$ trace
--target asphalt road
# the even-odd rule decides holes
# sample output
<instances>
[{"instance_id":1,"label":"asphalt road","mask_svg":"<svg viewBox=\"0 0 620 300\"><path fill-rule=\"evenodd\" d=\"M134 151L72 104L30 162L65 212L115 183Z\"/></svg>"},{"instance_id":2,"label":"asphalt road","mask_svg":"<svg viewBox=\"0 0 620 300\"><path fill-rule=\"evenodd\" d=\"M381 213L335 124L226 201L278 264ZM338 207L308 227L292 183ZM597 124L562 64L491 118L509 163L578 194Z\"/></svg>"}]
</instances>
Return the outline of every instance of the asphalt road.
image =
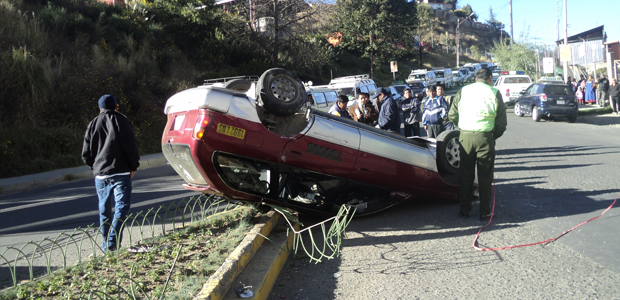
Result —
<instances>
[{"instance_id":1,"label":"asphalt road","mask_svg":"<svg viewBox=\"0 0 620 300\"><path fill-rule=\"evenodd\" d=\"M475 235L483 224L477 220L476 206L468 220L457 219L458 204L426 199L426 201L412 202L377 215L355 220L349 225L340 258L315 264L299 258L287 264L278 279L269 299L620 299L620 234L620 202L599 219L584 225L551 243L507 250L481 252L471 248ZM518 118L509 108L507 132L498 140L495 176L496 198L496 215L491 225L480 234L479 246L491 248L525 244L543 241L602 213L620 194L618 171L620 167L620 125L592 125L581 118L571 125L564 120L535 122L529 117Z\"/></svg>"},{"instance_id":2,"label":"asphalt road","mask_svg":"<svg viewBox=\"0 0 620 300\"><path fill-rule=\"evenodd\" d=\"M13 249L20 249L30 260L33 250L32 244L25 246L32 240L40 245L34 259L30 264L34 266L35 273L45 272L47 261L41 250L51 255L50 261L51 267L61 266L63 262L61 252L56 246L54 251L49 252L54 244L64 246L66 241L70 243L81 238L82 234L74 234L75 228L85 228L92 224L97 228L99 222L97 198L93 180L76 181L28 191L0 196L0 254L13 265L17 252ZM141 170L137 172L134 178L130 213L136 214L141 211L145 212L151 208L168 207L172 204L197 195L197 193L182 188L183 179L168 165ZM6 261L2 260L0 264L0 288L12 283ZM94 251L86 239L81 247L82 256L86 257ZM70 266L77 256L75 246L69 246L67 252ZM27 270L28 262L19 258L17 272L23 275ZM142 236L150 237L149 220ZM139 233L135 229L132 235L134 239L139 238ZM129 239L124 235L124 242ZM156 226L156 231L162 227Z\"/></svg>"}]
</instances>

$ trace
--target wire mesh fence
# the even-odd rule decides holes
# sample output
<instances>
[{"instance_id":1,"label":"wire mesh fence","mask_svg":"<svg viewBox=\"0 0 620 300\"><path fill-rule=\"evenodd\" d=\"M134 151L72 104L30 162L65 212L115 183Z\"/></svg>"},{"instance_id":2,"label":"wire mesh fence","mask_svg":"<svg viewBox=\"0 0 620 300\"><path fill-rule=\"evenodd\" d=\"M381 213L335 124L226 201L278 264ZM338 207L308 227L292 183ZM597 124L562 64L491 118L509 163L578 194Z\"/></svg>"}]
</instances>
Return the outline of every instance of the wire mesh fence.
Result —
<instances>
[{"instance_id":1,"label":"wire mesh fence","mask_svg":"<svg viewBox=\"0 0 620 300\"><path fill-rule=\"evenodd\" d=\"M38 241L30 241L22 245L11 245L4 248L0 254L0 289L10 286L16 286L23 281L31 281L38 277L50 274L54 271L82 263L86 258L90 259L105 255L101 247L103 237L99 226L91 225L85 228L77 228L69 232L62 232L54 237L47 237ZM204 219L215 213L228 210L232 207L227 200L218 197L201 195L156 208L151 208L145 211L129 214L123 222L123 243L127 245L135 245L146 239L168 234L190 223Z\"/></svg>"},{"instance_id":2,"label":"wire mesh fence","mask_svg":"<svg viewBox=\"0 0 620 300\"><path fill-rule=\"evenodd\" d=\"M34 292L28 282L35 281L34 289L48 288L47 295L55 294L44 281L52 278L63 281L62 276L58 276L58 271L69 272L76 271L75 266L101 263L110 257L105 254L101 247L103 237L99 227L91 225L85 228L78 228L60 233L54 237L48 237L38 241L31 241L24 244L5 247L0 254L0 290L9 287L13 296L7 299L30 299ZM203 195L182 200L172 204L130 214L123 222L123 244L130 251L136 250L157 238L168 235L172 237L188 225L197 222L215 219L210 217L232 210L240 206L230 204L227 199ZM331 259L340 255L341 244L346 228L354 215L354 208L343 206L337 215L296 232L291 224L297 220L291 211L283 207L271 206L283 215L293 231L294 239L293 255L303 250L310 259L317 263L325 259ZM187 251L180 246L178 250L170 252L169 262L174 259L170 269L160 274L168 273L165 284L150 290L144 286L144 280L137 276L134 267L139 265L133 262L128 273L111 274L112 278L98 278L94 284L85 284L88 288L66 299L162 299L169 290L167 286L180 253ZM77 271L79 277L85 278L95 273ZM0 299L6 299L4 293L0 293ZM150 251L159 247L151 244ZM158 251L150 252L151 256Z\"/></svg>"}]
</instances>

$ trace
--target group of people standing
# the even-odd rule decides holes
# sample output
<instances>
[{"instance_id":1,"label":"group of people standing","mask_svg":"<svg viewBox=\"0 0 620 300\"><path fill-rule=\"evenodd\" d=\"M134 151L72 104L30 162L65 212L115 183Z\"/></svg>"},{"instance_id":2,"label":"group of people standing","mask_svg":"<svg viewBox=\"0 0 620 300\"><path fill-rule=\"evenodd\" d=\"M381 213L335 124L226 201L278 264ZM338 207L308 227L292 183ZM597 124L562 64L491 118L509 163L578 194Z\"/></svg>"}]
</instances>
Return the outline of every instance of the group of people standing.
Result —
<instances>
[{"instance_id":1,"label":"group of people standing","mask_svg":"<svg viewBox=\"0 0 620 300\"><path fill-rule=\"evenodd\" d=\"M618 114L620 110L620 89L615 78L613 78L611 84L603 73L597 81L594 80L593 76L588 76L587 81L584 75L581 75L581 78L578 82L575 78L568 77L568 82L581 105L592 104L596 103L596 105L603 107L605 106L608 99L614 114Z\"/></svg>"},{"instance_id":2,"label":"group of people standing","mask_svg":"<svg viewBox=\"0 0 620 300\"><path fill-rule=\"evenodd\" d=\"M404 124L404 133L405 137L420 136L420 122L427 133L427 137L436 138L445 128L444 123L447 119L449 106L444 96L444 90L442 86L433 85L427 88L420 93L414 95L411 89L405 88L401 101L397 101L393 98L389 89L381 87L377 88L376 93L371 100L368 93L358 92L357 103L348 108L348 97L340 94L337 100L328 113L361 122L389 132L400 133L401 122ZM402 121L400 115L402 111Z\"/></svg>"}]
</instances>

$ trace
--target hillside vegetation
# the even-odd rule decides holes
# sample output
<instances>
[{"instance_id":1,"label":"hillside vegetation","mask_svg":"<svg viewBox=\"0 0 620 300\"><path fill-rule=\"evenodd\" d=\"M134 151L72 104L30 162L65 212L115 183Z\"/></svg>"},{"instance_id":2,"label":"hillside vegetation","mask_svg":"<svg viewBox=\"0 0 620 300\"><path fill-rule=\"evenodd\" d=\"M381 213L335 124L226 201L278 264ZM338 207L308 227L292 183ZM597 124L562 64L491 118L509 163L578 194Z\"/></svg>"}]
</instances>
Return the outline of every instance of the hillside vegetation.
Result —
<instances>
[{"instance_id":1,"label":"hillside vegetation","mask_svg":"<svg viewBox=\"0 0 620 300\"><path fill-rule=\"evenodd\" d=\"M186 0L149 0L127 1L127 6L109 6L92 0L0 0L0 165L0 178L15 176L82 165L80 152L84 131L89 121L98 114L97 99L103 94L112 94L118 99L121 113L127 115L136 132L142 154L159 152L161 135L166 119L163 110L166 99L178 91L202 84L204 79L242 75L257 75L274 66L291 69L305 81L311 80L318 84L325 84L333 77L370 73L370 60L360 58L363 53L332 46L326 42L327 33L334 31L329 22L333 4L312 6L313 15L300 13L290 15L299 18L294 29L304 34L281 31L276 43L250 29L243 13L241 1L223 8L210 1ZM398 78L403 79L420 63L417 51L406 44L402 49L405 55L393 58L399 62ZM455 66L454 54L443 53L436 47L430 52L423 52L422 63L427 68L438 66ZM388 86L392 80L388 62L377 63L374 77L379 86ZM480 43L480 49L487 49L487 35L463 30L462 40L465 45ZM450 25L438 19L434 34L439 36L449 30ZM480 57L467 58L464 54L460 59L464 63Z\"/></svg>"}]
</instances>

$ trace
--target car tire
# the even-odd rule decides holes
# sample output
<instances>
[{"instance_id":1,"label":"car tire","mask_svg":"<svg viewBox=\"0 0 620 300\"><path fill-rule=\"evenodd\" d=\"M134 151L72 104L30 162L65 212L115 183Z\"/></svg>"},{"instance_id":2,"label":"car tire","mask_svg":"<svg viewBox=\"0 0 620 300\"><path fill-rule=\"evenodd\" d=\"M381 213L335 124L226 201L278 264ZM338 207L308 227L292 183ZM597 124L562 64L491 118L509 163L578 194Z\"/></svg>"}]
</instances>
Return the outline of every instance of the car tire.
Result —
<instances>
[{"instance_id":1,"label":"car tire","mask_svg":"<svg viewBox=\"0 0 620 300\"><path fill-rule=\"evenodd\" d=\"M449 130L443 132L436 137L437 144L436 155L438 168L450 174L455 175L459 174L460 162L460 146L459 141L460 131L456 130Z\"/></svg>"},{"instance_id":2,"label":"car tire","mask_svg":"<svg viewBox=\"0 0 620 300\"><path fill-rule=\"evenodd\" d=\"M294 114L305 104L306 94L304 86L300 79L294 74L287 70L279 68L275 68L266 71L261 75L257 83L256 90L257 98L258 102L267 112L277 116L288 116Z\"/></svg>"},{"instance_id":3,"label":"car tire","mask_svg":"<svg viewBox=\"0 0 620 300\"><path fill-rule=\"evenodd\" d=\"M235 79L225 83L223 87L227 89L238 91L244 93L245 93L251 88L252 82L252 81L241 79Z\"/></svg>"},{"instance_id":4,"label":"car tire","mask_svg":"<svg viewBox=\"0 0 620 300\"><path fill-rule=\"evenodd\" d=\"M569 123L575 123L577 120L577 116L570 116L567 118Z\"/></svg>"},{"instance_id":5,"label":"car tire","mask_svg":"<svg viewBox=\"0 0 620 300\"><path fill-rule=\"evenodd\" d=\"M540 111L539 110L537 106L533 106L532 108L532 112L531 114L532 118L535 122L539 122L541 119Z\"/></svg>"},{"instance_id":6,"label":"car tire","mask_svg":"<svg viewBox=\"0 0 620 300\"><path fill-rule=\"evenodd\" d=\"M520 116L518 117L523 117L524 115L525 114L521 111L519 103L517 103L519 102L515 103L514 107L514 111L515 115Z\"/></svg>"}]
</instances>

